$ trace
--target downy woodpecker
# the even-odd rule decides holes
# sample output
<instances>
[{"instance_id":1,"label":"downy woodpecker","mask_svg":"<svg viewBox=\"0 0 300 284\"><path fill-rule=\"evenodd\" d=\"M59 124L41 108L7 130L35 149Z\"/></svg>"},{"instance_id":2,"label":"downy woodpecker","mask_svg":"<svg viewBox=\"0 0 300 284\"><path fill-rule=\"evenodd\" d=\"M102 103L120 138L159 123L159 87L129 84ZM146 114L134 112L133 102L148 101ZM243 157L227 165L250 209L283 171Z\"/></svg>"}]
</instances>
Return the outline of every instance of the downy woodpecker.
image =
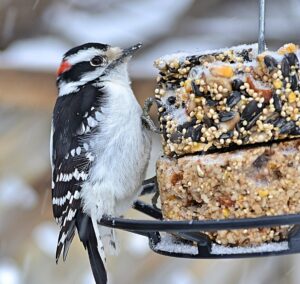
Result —
<instances>
[{"instance_id":1,"label":"downy woodpecker","mask_svg":"<svg viewBox=\"0 0 300 284\"><path fill-rule=\"evenodd\" d=\"M104 263L104 248L102 244L103 239L107 239L111 248L116 249L113 230L101 227L97 223L104 215L119 216L130 207L140 193L141 186L150 155L151 141L145 116L132 91L127 70L127 64L133 53L140 48L142 44L138 44L126 49L98 43L88 43L69 50L64 56L61 64L57 72L58 97L53 111L51 139L52 183L52 200L54 216L60 227L56 255L57 262L62 252L65 259L76 230L83 245L87 249L91 266L96 283L107 283L107 277Z\"/></svg>"}]
</instances>

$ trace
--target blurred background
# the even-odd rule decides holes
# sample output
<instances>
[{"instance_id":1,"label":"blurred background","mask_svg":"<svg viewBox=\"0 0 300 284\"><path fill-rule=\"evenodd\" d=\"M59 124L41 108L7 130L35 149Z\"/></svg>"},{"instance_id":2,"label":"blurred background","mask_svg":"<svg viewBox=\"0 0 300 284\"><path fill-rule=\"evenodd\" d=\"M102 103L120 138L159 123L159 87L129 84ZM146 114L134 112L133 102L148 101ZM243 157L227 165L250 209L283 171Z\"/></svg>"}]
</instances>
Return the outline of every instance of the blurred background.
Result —
<instances>
[{"instance_id":1,"label":"blurred background","mask_svg":"<svg viewBox=\"0 0 300 284\"><path fill-rule=\"evenodd\" d=\"M258 25L258 1L226 0L195 1L155 0L25 0L0 0L0 284L76 283L81 284L93 283L86 253L76 237L66 262L56 265L54 259L58 229L52 217L50 184L49 139L51 114L56 97L55 72L63 54L71 47L87 42L95 41L126 47L140 41L144 43L144 47L132 61L130 71L136 96L141 103L154 92L156 71L153 67L153 60L164 54L184 50L203 50L256 42ZM112 284L155 284L159 283L178 284L236 284L299 283L300 275L299 267L300 259L299 255L259 259L229 260L186 260L163 257L155 254L149 250L146 239L120 232L121 252L119 256L109 258L108 267ZM276 49L287 42L300 43L300 0L269 0L267 4L267 44L270 49ZM154 176L155 160L160 154L159 137L153 137L154 143L152 158L148 171L148 177ZM136 217L135 213L131 211L128 216Z\"/></svg>"}]
</instances>

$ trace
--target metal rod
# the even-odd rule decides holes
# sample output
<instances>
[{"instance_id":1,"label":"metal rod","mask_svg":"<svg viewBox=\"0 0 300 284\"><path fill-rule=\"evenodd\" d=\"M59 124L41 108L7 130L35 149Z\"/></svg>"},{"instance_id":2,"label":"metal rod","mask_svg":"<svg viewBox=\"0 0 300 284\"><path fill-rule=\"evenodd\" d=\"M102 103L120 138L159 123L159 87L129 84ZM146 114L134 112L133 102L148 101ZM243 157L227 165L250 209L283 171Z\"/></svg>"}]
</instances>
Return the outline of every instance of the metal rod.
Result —
<instances>
[{"instance_id":1,"label":"metal rod","mask_svg":"<svg viewBox=\"0 0 300 284\"><path fill-rule=\"evenodd\" d=\"M259 0L259 30L258 47L258 52L259 54L265 51L266 46L265 39L265 0Z\"/></svg>"},{"instance_id":2,"label":"metal rod","mask_svg":"<svg viewBox=\"0 0 300 284\"><path fill-rule=\"evenodd\" d=\"M157 209L150 205L149 205L142 201L138 200L134 203L133 208L140 212L152 217L153 218L158 219L162 219L162 215L161 211Z\"/></svg>"},{"instance_id":3,"label":"metal rod","mask_svg":"<svg viewBox=\"0 0 300 284\"><path fill-rule=\"evenodd\" d=\"M199 220L191 221L179 221L137 220L117 218L107 217L101 219L100 224L108 227L143 232L154 232L158 231L171 232L187 232L208 231L242 229L255 228L270 227L282 225L291 225L300 224L300 214L290 214L288 215L267 216L254 218L232 219L197 221Z\"/></svg>"}]
</instances>

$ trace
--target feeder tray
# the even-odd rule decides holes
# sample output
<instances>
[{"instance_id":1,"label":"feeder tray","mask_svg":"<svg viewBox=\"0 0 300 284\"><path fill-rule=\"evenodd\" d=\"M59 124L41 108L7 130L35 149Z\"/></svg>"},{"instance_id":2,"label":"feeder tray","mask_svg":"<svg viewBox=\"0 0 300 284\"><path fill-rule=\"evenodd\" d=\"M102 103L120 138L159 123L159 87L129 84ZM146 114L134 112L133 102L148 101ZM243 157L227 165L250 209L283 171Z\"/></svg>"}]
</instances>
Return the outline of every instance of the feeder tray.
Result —
<instances>
[{"instance_id":1,"label":"feeder tray","mask_svg":"<svg viewBox=\"0 0 300 284\"><path fill-rule=\"evenodd\" d=\"M134 203L133 208L138 211L156 220L136 220L110 217L106 216L101 219L100 224L107 227L119 229L147 237L148 237L150 249L159 254L174 257L202 259L235 258L241 258L271 256L292 254L300 252L300 214L295 214L270 216L255 218L197 221L169 221L163 220L161 211L156 205L156 198L152 198L152 205L139 200ZM211 231L241 229L257 228L278 226L285 225L293 226L289 233L287 241L267 243L259 246L247 247L230 247L217 244L206 235L199 231ZM142 195L153 193L158 194L157 184L153 178L149 181L144 183Z\"/></svg>"}]
</instances>

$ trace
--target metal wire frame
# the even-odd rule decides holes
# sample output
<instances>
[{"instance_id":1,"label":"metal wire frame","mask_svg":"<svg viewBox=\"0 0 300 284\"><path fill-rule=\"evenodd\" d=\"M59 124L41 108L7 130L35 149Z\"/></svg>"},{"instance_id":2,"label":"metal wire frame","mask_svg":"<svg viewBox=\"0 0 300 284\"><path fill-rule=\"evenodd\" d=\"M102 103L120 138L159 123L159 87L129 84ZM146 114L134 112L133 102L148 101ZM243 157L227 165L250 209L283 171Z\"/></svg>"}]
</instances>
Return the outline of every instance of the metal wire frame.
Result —
<instances>
[{"instance_id":1,"label":"metal wire frame","mask_svg":"<svg viewBox=\"0 0 300 284\"><path fill-rule=\"evenodd\" d=\"M255 218L235 219L210 220L200 221L196 220L186 221L167 221L163 220L161 210L154 204L151 205L137 199L133 206L134 209L142 213L155 219L156 220L136 220L112 217L106 216L101 219L100 224L104 226L122 230L148 237L149 241L149 246L154 252L165 255L174 257L193 258L239 258L280 255L298 253L300 252L300 214L295 214L272 216L267 216ZM277 251L259 251L236 253L213 254L211 246L216 245L206 234L200 232L207 231L232 230L280 226L285 225L293 226L289 233L288 240L288 248ZM162 240L162 232L176 237L176 245L188 245L198 247L198 253L194 254L182 252L174 252L162 249L158 249L158 245ZM153 178L152 180L144 184L143 194L155 193L158 190Z\"/></svg>"}]
</instances>

